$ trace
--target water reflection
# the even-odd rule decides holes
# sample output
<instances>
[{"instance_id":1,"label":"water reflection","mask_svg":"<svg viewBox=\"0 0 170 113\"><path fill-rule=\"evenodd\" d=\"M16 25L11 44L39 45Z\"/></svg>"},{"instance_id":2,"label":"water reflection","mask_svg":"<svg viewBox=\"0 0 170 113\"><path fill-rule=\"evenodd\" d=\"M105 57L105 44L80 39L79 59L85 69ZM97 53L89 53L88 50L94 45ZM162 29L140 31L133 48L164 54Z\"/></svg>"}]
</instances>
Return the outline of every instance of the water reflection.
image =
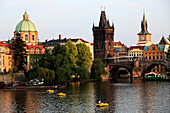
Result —
<instances>
[{"instance_id":1,"label":"water reflection","mask_svg":"<svg viewBox=\"0 0 170 113\"><path fill-rule=\"evenodd\" d=\"M68 85L67 89L57 90L53 93L48 93L44 91L24 91L4 90L0 89L0 113L8 112L6 113L21 112L59 112L80 113L85 112L85 113L89 112L90 113L101 112L105 113L106 112L144 112L142 113L149 112L166 112L164 113L170 112L169 105L170 107L170 83L166 82L150 82L142 83L144 82L128 83L115 83L111 81L105 81L101 82L97 82L77 83L73 83ZM108 102L111 106L104 108L100 108L96 107L96 103L100 100L103 102ZM67 94L65 97L60 97L55 94L58 92L63 92Z\"/></svg>"}]
</instances>

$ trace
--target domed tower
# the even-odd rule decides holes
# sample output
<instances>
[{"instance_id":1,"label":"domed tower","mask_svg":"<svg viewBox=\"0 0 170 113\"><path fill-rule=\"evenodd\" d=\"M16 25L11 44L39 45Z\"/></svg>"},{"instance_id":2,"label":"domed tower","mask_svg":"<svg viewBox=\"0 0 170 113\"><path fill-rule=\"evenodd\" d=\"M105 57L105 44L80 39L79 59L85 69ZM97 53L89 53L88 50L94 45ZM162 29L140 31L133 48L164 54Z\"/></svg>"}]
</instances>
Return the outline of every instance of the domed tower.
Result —
<instances>
[{"instance_id":1,"label":"domed tower","mask_svg":"<svg viewBox=\"0 0 170 113\"><path fill-rule=\"evenodd\" d=\"M23 20L20 21L17 25L14 32L14 37L16 37L16 33L19 32L20 32L21 36L23 41L25 41L27 45L37 45L38 43L38 33L36 28L34 24L29 20L29 16L25 10L25 12L23 16Z\"/></svg>"}]
</instances>

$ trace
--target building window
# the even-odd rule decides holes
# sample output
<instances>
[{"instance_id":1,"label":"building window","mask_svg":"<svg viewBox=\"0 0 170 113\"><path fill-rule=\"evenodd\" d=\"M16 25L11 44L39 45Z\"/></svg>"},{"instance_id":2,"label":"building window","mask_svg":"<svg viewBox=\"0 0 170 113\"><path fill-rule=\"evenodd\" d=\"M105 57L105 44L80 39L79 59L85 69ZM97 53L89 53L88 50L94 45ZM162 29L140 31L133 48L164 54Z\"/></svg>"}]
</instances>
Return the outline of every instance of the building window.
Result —
<instances>
[{"instance_id":1,"label":"building window","mask_svg":"<svg viewBox=\"0 0 170 113\"><path fill-rule=\"evenodd\" d=\"M35 49L31 48L31 54L34 54L34 50Z\"/></svg>"},{"instance_id":2,"label":"building window","mask_svg":"<svg viewBox=\"0 0 170 113\"><path fill-rule=\"evenodd\" d=\"M0 71L1 73L1 69L0 67Z\"/></svg>"},{"instance_id":3,"label":"building window","mask_svg":"<svg viewBox=\"0 0 170 113\"><path fill-rule=\"evenodd\" d=\"M155 56L153 56L153 60L155 60Z\"/></svg>"},{"instance_id":4,"label":"building window","mask_svg":"<svg viewBox=\"0 0 170 113\"><path fill-rule=\"evenodd\" d=\"M144 36L143 38L142 36L141 40L145 40Z\"/></svg>"},{"instance_id":5,"label":"building window","mask_svg":"<svg viewBox=\"0 0 170 113\"><path fill-rule=\"evenodd\" d=\"M1 62L0 60L0 64L1 66Z\"/></svg>"},{"instance_id":6,"label":"building window","mask_svg":"<svg viewBox=\"0 0 170 113\"><path fill-rule=\"evenodd\" d=\"M151 59L151 56L149 56L149 59Z\"/></svg>"},{"instance_id":7,"label":"building window","mask_svg":"<svg viewBox=\"0 0 170 113\"><path fill-rule=\"evenodd\" d=\"M157 59L159 59L159 56L157 56Z\"/></svg>"},{"instance_id":8,"label":"building window","mask_svg":"<svg viewBox=\"0 0 170 113\"><path fill-rule=\"evenodd\" d=\"M37 47L36 52L36 54L39 54L39 49Z\"/></svg>"},{"instance_id":9,"label":"building window","mask_svg":"<svg viewBox=\"0 0 170 113\"><path fill-rule=\"evenodd\" d=\"M28 40L28 35L25 35L25 40Z\"/></svg>"},{"instance_id":10,"label":"building window","mask_svg":"<svg viewBox=\"0 0 170 113\"><path fill-rule=\"evenodd\" d=\"M152 50L155 50L155 47L152 47Z\"/></svg>"},{"instance_id":11,"label":"building window","mask_svg":"<svg viewBox=\"0 0 170 113\"><path fill-rule=\"evenodd\" d=\"M32 40L34 40L34 35L32 35Z\"/></svg>"},{"instance_id":12,"label":"building window","mask_svg":"<svg viewBox=\"0 0 170 113\"><path fill-rule=\"evenodd\" d=\"M0 50L1 52L1 47Z\"/></svg>"},{"instance_id":13,"label":"building window","mask_svg":"<svg viewBox=\"0 0 170 113\"><path fill-rule=\"evenodd\" d=\"M160 59L163 59L162 55L161 57L160 55Z\"/></svg>"},{"instance_id":14,"label":"building window","mask_svg":"<svg viewBox=\"0 0 170 113\"><path fill-rule=\"evenodd\" d=\"M1 59L1 55L0 53L0 57Z\"/></svg>"}]
</instances>

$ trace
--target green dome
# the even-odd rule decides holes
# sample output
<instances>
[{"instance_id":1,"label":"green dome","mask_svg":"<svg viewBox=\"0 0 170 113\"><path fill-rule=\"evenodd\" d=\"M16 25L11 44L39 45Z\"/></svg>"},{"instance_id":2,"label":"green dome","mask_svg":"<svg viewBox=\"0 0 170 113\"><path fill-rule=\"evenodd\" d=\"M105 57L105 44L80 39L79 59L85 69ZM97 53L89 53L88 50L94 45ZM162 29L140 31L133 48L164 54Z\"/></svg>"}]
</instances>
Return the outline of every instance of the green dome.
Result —
<instances>
[{"instance_id":1,"label":"green dome","mask_svg":"<svg viewBox=\"0 0 170 113\"><path fill-rule=\"evenodd\" d=\"M37 32L35 25L29 20L29 16L26 12L26 10L23 16L23 20L18 23L15 29L15 32L19 31L17 32L26 31L30 32L28 31Z\"/></svg>"},{"instance_id":2,"label":"green dome","mask_svg":"<svg viewBox=\"0 0 170 113\"><path fill-rule=\"evenodd\" d=\"M18 32L25 31L30 31L37 32L35 25L29 20L24 20L20 21L17 25L15 29L15 32L20 31Z\"/></svg>"}]
</instances>

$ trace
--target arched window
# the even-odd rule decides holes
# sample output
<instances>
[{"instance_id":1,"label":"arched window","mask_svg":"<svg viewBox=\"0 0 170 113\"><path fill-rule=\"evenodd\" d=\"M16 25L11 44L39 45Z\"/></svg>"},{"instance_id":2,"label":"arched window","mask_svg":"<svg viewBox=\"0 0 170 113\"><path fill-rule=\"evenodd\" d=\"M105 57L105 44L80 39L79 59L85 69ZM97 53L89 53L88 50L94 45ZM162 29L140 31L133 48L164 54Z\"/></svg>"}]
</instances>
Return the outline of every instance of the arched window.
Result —
<instances>
[{"instance_id":1,"label":"arched window","mask_svg":"<svg viewBox=\"0 0 170 113\"><path fill-rule=\"evenodd\" d=\"M25 35L25 40L28 40L28 35Z\"/></svg>"},{"instance_id":2,"label":"arched window","mask_svg":"<svg viewBox=\"0 0 170 113\"><path fill-rule=\"evenodd\" d=\"M34 35L32 35L32 39L34 42Z\"/></svg>"},{"instance_id":3,"label":"arched window","mask_svg":"<svg viewBox=\"0 0 170 113\"><path fill-rule=\"evenodd\" d=\"M34 54L34 50L35 49L31 48L31 54Z\"/></svg>"},{"instance_id":4,"label":"arched window","mask_svg":"<svg viewBox=\"0 0 170 113\"><path fill-rule=\"evenodd\" d=\"M39 48L36 48L36 54L39 54Z\"/></svg>"}]
</instances>

